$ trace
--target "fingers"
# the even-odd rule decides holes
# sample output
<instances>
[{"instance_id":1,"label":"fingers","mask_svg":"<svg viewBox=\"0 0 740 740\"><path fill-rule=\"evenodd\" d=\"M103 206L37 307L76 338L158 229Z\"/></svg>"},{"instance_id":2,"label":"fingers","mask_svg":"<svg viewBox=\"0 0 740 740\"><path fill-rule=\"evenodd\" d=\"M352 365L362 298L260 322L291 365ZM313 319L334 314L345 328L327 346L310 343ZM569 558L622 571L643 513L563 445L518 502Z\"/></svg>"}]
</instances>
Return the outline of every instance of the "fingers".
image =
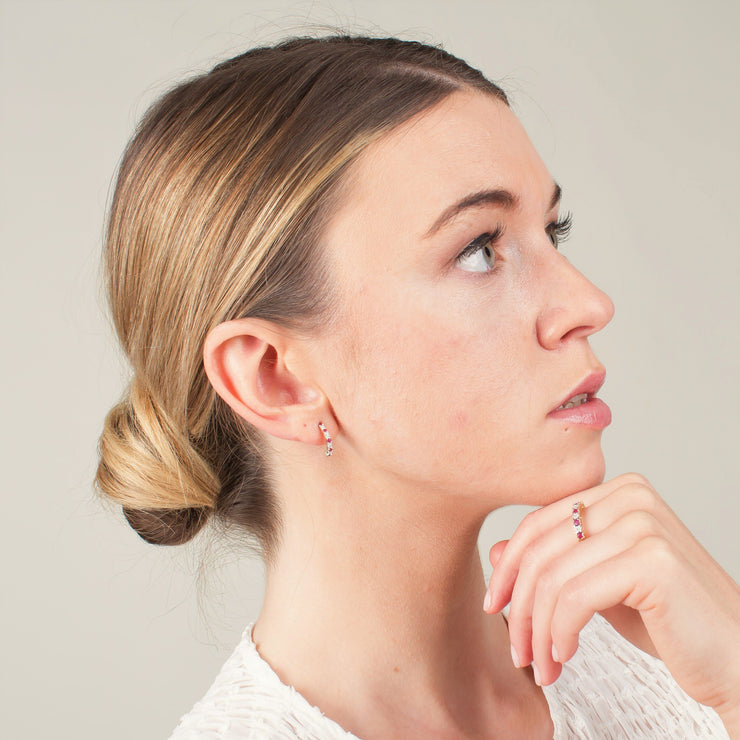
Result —
<instances>
[{"instance_id":1,"label":"fingers","mask_svg":"<svg viewBox=\"0 0 740 740\"><path fill-rule=\"evenodd\" d=\"M522 521L502 553L497 553L497 562L489 587L491 595L490 604L486 611L492 612L500 610L511 600L514 584L525 556L535 562L550 559L559 552L551 549L540 551L547 536L554 535L554 540L561 543L560 552L576 541L571 515L572 505L579 500L585 504L583 523L587 539L604 530L627 512L641 512L652 521L661 524L660 532L686 549L693 557L706 559L707 555L688 530L643 477L636 474L626 474L599 486L532 512Z\"/></svg>"},{"instance_id":2,"label":"fingers","mask_svg":"<svg viewBox=\"0 0 740 740\"><path fill-rule=\"evenodd\" d=\"M495 568L509 541L508 540L504 540L497 543L490 549L489 554L489 560L492 566Z\"/></svg>"},{"instance_id":3,"label":"fingers","mask_svg":"<svg viewBox=\"0 0 740 740\"><path fill-rule=\"evenodd\" d=\"M625 602L644 576L644 555L641 551L641 543L651 539L665 541L659 525L641 512L629 512L609 528L569 550L538 576L531 598L531 632L514 630L516 638L523 642L522 652L531 645L531 658L538 668L542 681L547 684L555 680L560 672L560 664L571 658L578 645L578 633L595 612ZM560 642L555 639L555 616L559 610L566 612L559 617L561 626L568 617L572 616L575 632L565 630ZM571 616L568 612L571 601L576 599L580 602ZM512 632L510 615L510 637ZM605 567L608 562L610 570Z\"/></svg>"},{"instance_id":4,"label":"fingers","mask_svg":"<svg viewBox=\"0 0 740 740\"><path fill-rule=\"evenodd\" d=\"M628 473L598 486L531 512L523 520L501 553L496 553L497 561L489 589L490 596L489 607L485 610L491 612L499 611L509 602L523 553L532 543L559 526L561 534L570 531L571 539L575 541L570 516L573 504L581 500L587 509L584 520L587 536L598 530L599 522L591 510L595 503L604 499L614 492L629 486L641 490L645 489L652 490L646 480L638 474Z\"/></svg>"},{"instance_id":5,"label":"fingers","mask_svg":"<svg viewBox=\"0 0 740 740\"><path fill-rule=\"evenodd\" d=\"M627 474L594 488L531 513L520 525L510 540L497 543L491 550L490 557L494 570L484 608L491 613L511 602L508 621L511 644L520 666L535 662L539 681L550 684L560 674L560 663L570 658L577 647L577 633L595 611L621 603L625 579L634 583L641 577L636 570L622 577L608 593L612 601L606 605L583 602L576 614L586 619L574 633L561 638L562 644L555 644L555 659L553 655L553 619L563 593L566 598L576 583L582 590L588 573L593 577L598 565L619 558L649 537L667 541L676 536L676 525L683 527L641 475ZM585 504L583 519L587 539L578 542L571 517L572 504L579 500ZM633 563L633 559L623 559L623 568Z\"/></svg>"},{"instance_id":6,"label":"fingers","mask_svg":"<svg viewBox=\"0 0 740 740\"><path fill-rule=\"evenodd\" d=\"M509 634L511 642L523 664L527 665L539 653L540 659L537 664L541 671L550 663L549 624L559 592L568 581L590 568L595 563L615 556L632 546L643 537L661 532L659 525L641 512L628 512L610 527L580 542L575 541L572 527L563 534L561 526L541 538L536 547L527 551L523 557L513 591L509 616Z\"/></svg>"},{"instance_id":7,"label":"fingers","mask_svg":"<svg viewBox=\"0 0 740 740\"><path fill-rule=\"evenodd\" d=\"M740 589L710 556L643 477L631 473L539 509L526 516L509 541L498 542L489 555L494 569L484 608L491 613L510 603L508 626L515 665L532 663L536 682L550 685L577 650L580 632L597 611L605 615L623 636L662 660L681 687L696 700L720 711L740 705L737 640L740 629ZM586 538L578 541L570 513L575 502L584 502L583 522Z\"/></svg>"},{"instance_id":8,"label":"fingers","mask_svg":"<svg viewBox=\"0 0 740 740\"><path fill-rule=\"evenodd\" d=\"M666 542L660 538L651 537L643 540L634 547L626 549L618 555L600 562L565 583L558 594L549 622L549 630L551 638L550 658L553 647L560 662L566 662L576 653L579 633L597 611L605 610L618 603L640 605L651 598L654 588L645 576L645 558Z\"/></svg>"}]
</instances>

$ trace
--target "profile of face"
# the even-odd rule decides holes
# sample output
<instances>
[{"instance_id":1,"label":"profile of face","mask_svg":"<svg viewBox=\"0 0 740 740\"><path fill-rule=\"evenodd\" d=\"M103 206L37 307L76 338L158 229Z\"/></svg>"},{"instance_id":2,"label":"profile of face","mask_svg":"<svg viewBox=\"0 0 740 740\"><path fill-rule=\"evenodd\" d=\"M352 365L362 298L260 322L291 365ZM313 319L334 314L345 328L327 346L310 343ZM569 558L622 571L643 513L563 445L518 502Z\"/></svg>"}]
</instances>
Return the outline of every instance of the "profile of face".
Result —
<instances>
[{"instance_id":1,"label":"profile of face","mask_svg":"<svg viewBox=\"0 0 740 740\"><path fill-rule=\"evenodd\" d=\"M339 313L332 328L317 340L314 369L331 403L341 435L340 454L353 465L373 470L381 487L417 490L430 501L435 494L485 510L508 503L543 504L600 482L605 474L600 432L609 422L609 409L589 395L584 406L555 411L573 395L597 391L604 371L589 346L588 337L608 323L614 311L610 299L579 273L556 247L564 226L559 215L559 190L514 114L500 101L482 93L457 92L373 143L353 166L343 198L331 218L324 239L330 278L339 294Z\"/></svg>"}]
</instances>

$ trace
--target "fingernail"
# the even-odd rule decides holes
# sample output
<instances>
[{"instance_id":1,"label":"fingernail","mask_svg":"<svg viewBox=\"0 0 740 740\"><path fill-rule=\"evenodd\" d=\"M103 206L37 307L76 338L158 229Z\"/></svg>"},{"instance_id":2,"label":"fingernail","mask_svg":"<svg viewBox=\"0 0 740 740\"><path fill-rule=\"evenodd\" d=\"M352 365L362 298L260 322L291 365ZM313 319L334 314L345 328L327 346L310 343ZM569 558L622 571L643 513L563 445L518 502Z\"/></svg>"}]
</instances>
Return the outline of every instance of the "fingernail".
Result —
<instances>
[{"instance_id":1,"label":"fingernail","mask_svg":"<svg viewBox=\"0 0 740 740\"><path fill-rule=\"evenodd\" d=\"M552 657L555 662L560 662L560 660L555 646L553 643L552 650Z\"/></svg>"},{"instance_id":2,"label":"fingernail","mask_svg":"<svg viewBox=\"0 0 740 740\"><path fill-rule=\"evenodd\" d=\"M483 607L484 611L488 611L491 605L492 601L490 591L487 591L484 600Z\"/></svg>"},{"instance_id":3,"label":"fingernail","mask_svg":"<svg viewBox=\"0 0 740 740\"><path fill-rule=\"evenodd\" d=\"M517 653L513 645L511 647L511 654L513 663L516 668L520 668L521 666L519 658Z\"/></svg>"},{"instance_id":4,"label":"fingernail","mask_svg":"<svg viewBox=\"0 0 740 740\"><path fill-rule=\"evenodd\" d=\"M535 683L539 686L541 683L539 673L537 667L535 663L532 663L532 665L534 676Z\"/></svg>"}]
</instances>

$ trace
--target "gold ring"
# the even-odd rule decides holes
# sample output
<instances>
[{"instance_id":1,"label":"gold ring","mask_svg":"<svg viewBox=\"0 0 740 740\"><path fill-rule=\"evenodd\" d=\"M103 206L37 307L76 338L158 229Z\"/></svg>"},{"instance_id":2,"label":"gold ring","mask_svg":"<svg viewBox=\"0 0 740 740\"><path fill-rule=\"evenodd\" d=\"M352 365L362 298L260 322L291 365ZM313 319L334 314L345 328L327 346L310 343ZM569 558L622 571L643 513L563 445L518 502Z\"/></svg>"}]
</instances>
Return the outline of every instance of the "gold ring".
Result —
<instances>
[{"instance_id":1,"label":"gold ring","mask_svg":"<svg viewBox=\"0 0 740 740\"><path fill-rule=\"evenodd\" d=\"M585 507L583 503L579 501L573 504L572 511L572 520L576 535L579 542L583 541L586 538L583 530L583 522L582 515Z\"/></svg>"}]
</instances>

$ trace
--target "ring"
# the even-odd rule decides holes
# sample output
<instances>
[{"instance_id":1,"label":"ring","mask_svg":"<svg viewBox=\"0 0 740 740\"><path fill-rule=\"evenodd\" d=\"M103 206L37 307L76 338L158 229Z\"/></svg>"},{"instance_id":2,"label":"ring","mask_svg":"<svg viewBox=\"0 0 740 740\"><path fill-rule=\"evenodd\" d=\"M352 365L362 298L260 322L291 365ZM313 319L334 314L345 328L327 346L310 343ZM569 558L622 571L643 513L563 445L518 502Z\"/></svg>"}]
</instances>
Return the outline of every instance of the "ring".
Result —
<instances>
[{"instance_id":1,"label":"ring","mask_svg":"<svg viewBox=\"0 0 740 740\"><path fill-rule=\"evenodd\" d=\"M585 507L583 503L579 501L573 504L572 511L572 520L576 535L579 542L585 540L585 535L583 529L582 518L582 514Z\"/></svg>"}]
</instances>

